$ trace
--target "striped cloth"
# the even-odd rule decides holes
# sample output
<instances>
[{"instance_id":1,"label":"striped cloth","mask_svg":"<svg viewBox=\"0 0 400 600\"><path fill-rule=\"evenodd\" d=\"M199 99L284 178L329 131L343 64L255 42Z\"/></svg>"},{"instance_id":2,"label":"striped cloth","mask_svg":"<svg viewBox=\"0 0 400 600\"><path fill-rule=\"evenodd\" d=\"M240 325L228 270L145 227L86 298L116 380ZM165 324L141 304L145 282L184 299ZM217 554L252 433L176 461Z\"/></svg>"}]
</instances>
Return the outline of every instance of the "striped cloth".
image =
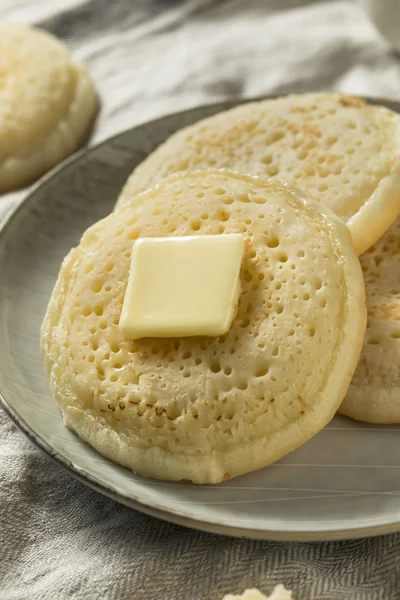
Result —
<instances>
[{"instance_id":1,"label":"striped cloth","mask_svg":"<svg viewBox=\"0 0 400 600\"><path fill-rule=\"evenodd\" d=\"M357 541L314 544L261 542L219 537L189 530L138 514L84 487L34 447L15 428L7 416L0 411L0 600L155 600L219 600L228 592L242 593L246 587L258 587L266 593L281 582L294 592L295 600L400 600L400 535ZM185 107L230 96L244 96L330 88L358 94L400 97L400 72L397 59L380 40L357 4L350 1L280 0L84 0L0 0L0 18L38 24L65 39L78 56L87 61L102 98L103 106L93 143L133 124ZM21 200L25 191L0 199L0 215Z\"/></svg>"}]
</instances>

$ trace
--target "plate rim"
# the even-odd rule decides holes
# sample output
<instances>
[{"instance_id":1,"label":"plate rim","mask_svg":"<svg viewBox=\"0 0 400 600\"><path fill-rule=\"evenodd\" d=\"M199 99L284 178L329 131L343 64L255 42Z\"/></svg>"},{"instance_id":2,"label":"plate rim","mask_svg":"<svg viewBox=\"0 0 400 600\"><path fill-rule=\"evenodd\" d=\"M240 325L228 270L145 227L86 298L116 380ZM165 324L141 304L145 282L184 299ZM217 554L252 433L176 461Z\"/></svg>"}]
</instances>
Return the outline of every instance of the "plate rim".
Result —
<instances>
[{"instance_id":1,"label":"plate rim","mask_svg":"<svg viewBox=\"0 0 400 600\"><path fill-rule=\"evenodd\" d=\"M330 541L362 538L397 532L400 530L400 520L388 521L378 525L369 525L361 527L343 527L308 531L304 529L285 531L277 529L265 529L245 528L232 525L222 525L211 518L206 520L183 514L181 509L162 506L156 501L143 501L135 495L127 494L104 481L101 477L92 475L52 447L40 434L36 433L5 394L0 381L0 405L8 416L17 427L30 441L80 482L115 501L148 515L186 527L215 534L263 540L302 542ZM273 95L263 95L258 97L242 98L228 98L224 100L197 105L190 108L166 114L141 123L113 135L92 146L81 149L52 169L37 181L21 202L7 212L0 223L0 244L6 231L12 224L13 220L23 212L35 198L38 191L45 185L56 178L59 173L82 158L98 150L101 146L106 145L129 133L133 134L142 127L155 125L169 117L180 116L212 107L226 110L237 105L277 97ZM386 104L390 103L397 105L400 113L400 99L365 96L358 96L371 103Z\"/></svg>"}]
</instances>

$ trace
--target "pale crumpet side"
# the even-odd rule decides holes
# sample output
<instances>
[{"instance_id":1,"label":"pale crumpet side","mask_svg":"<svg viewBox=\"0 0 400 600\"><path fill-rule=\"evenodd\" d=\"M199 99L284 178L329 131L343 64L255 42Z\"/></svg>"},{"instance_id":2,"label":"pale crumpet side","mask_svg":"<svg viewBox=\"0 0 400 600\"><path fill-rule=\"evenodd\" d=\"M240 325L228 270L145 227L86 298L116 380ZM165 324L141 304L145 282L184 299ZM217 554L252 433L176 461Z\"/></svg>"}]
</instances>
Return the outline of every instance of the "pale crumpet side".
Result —
<instances>
[{"instance_id":1,"label":"pale crumpet side","mask_svg":"<svg viewBox=\"0 0 400 600\"><path fill-rule=\"evenodd\" d=\"M0 193L29 183L65 158L77 148L88 132L96 114L98 104L94 87L86 68L81 64L73 61L65 45L44 31L12 23L0 22Z\"/></svg>"},{"instance_id":2,"label":"pale crumpet side","mask_svg":"<svg viewBox=\"0 0 400 600\"><path fill-rule=\"evenodd\" d=\"M358 420L381 424L400 423L400 218L398 218L386 234L365 254L361 258L361 263L364 274L368 315L366 336L361 356L347 395L338 412Z\"/></svg>"},{"instance_id":3,"label":"pale crumpet side","mask_svg":"<svg viewBox=\"0 0 400 600\"><path fill-rule=\"evenodd\" d=\"M325 93L296 95L242 105L201 121L174 134L135 169L124 188L118 203L128 201L139 192L153 186L171 173L217 167L267 177L276 176L295 183L308 195L331 209L348 224L358 254L362 254L386 231L400 212L400 116L385 107L369 105L360 99L342 95Z\"/></svg>"},{"instance_id":4,"label":"pale crumpet side","mask_svg":"<svg viewBox=\"0 0 400 600\"><path fill-rule=\"evenodd\" d=\"M346 225L332 213L302 196L298 190L277 179L268 181L226 172L215 171L176 175L90 227L64 261L42 327L42 347L53 392L67 426L104 455L144 476L162 479L214 483L266 466L308 440L330 421L346 393L362 347L366 317L364 285L361 269ZM222 336L127 340L118 325L129 274L132 246L139 237L215 235L238 232L245 236L246 248L240 276L241 290L237 313L228 332Z\"/></svg>"}]
</instances>

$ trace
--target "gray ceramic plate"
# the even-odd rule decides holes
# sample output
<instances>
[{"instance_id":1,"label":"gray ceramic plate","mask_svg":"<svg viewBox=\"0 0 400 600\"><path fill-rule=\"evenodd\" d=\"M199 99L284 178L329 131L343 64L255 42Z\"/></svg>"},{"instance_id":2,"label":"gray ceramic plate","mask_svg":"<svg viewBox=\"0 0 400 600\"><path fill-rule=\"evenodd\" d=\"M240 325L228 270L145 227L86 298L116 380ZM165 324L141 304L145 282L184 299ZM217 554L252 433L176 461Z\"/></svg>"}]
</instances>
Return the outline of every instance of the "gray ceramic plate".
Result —
<instances>
[{"instance_id":1,"label":"gray ceramic plate","mask_svg":"<svg viewBox=\"0 0 400 600\"><path fill-rule=\"evenodd\" d=\"M400 529L400 426L383 427L369 426L336 416L327 428L301 448L270 467L221 485L201 487L187 484L174 484L143 479L103 458L65 428L50 393L39 350L39 330L48 300L62 259L90 224L109 213L124 182L134 166L174 130L235 104L228 102L172 115L123 133L97 147L78 155L47 177L3 225L0 237L0 378L1 401L9 415L30 439L83 482L121 502L150 514L185 525L214 532L258 538L293 540L316 540L366 536Z\"/></svg>"}]
</instances>

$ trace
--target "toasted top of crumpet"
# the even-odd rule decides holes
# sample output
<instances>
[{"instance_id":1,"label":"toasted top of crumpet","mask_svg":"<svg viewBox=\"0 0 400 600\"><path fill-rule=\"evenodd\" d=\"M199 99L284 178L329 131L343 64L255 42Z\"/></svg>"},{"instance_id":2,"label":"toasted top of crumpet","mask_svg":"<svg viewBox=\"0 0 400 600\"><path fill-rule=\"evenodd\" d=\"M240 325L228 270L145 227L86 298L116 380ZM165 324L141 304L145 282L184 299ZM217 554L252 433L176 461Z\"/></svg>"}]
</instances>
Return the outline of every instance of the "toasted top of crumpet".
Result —
<instances>
[{"instance_id":1,"label":"toasted top of crumpet","mask_svg":"<svg viewBox=\"0 0 400 600\"><path fill-rule=\"evenodd\" d=\"M208 118L175 133L136 168L123 189L118 205L128 201L136 194L154 185L172 173L216 167L267 177L277 177L294 182L310 197L332 209L349 227L358 254L363 253L386 231L400 212L400 116L388 109L367 104L360 99L334 93L292 95L243 105Z\"/></svg>"}]
</instances>

